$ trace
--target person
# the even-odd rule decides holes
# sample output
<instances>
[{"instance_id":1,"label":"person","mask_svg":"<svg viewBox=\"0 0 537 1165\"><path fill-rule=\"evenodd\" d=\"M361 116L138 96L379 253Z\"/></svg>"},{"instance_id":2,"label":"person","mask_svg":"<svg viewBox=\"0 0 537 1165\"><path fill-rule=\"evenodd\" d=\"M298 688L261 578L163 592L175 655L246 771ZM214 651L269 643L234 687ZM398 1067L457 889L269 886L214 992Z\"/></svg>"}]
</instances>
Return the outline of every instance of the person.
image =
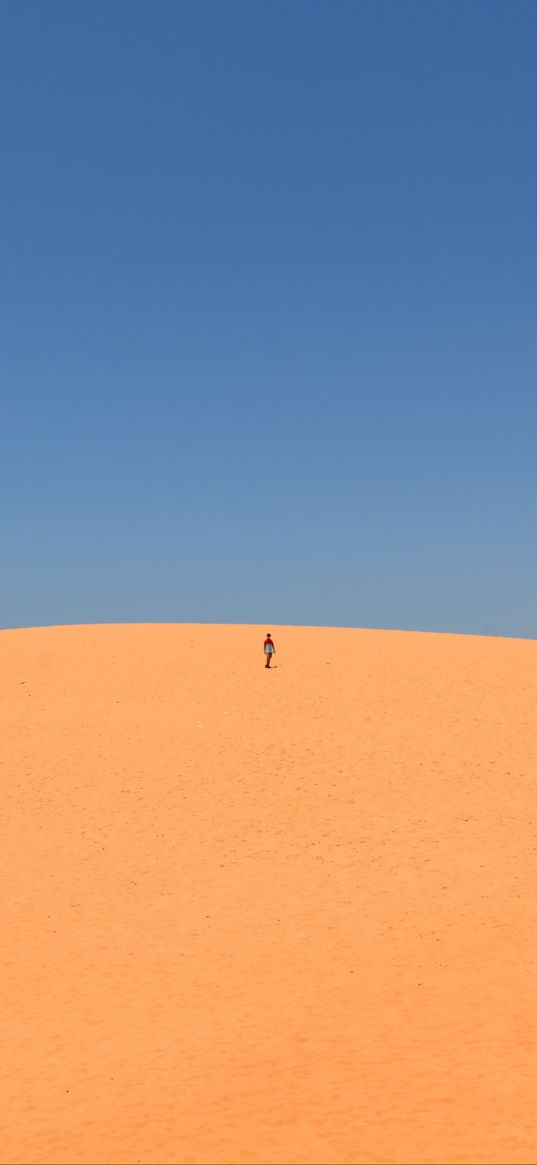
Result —
<instances>
[{"instance_id":1,"label":"person","mask_svg":"<svg viewBox=\"0 0 537 1165\"><path fill-rule=\"evenodd\" d=\"M266 658L266 662L265 667L270 669L272 655L275 653L275 647L270 632L267 633L264 643L264 653Z\"/></svg>"}]
</instances>

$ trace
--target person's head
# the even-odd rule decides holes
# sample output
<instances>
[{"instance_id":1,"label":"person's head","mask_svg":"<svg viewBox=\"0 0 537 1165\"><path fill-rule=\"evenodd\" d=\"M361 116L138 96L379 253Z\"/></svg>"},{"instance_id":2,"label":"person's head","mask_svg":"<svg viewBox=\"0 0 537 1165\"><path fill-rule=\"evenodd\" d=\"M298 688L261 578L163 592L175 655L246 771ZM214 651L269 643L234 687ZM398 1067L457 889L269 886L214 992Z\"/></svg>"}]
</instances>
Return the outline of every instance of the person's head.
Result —
<instances>
[{"instance_id":1,"label":"person's head","mask_svg":"<svg viewBox=\"0 0 537 1165\"><path fill-rule=\"evenodd\" d=\"M271 633L269 632L267 632L266 635L267 638L271 638Z\"/></svg>"}]
</instances>

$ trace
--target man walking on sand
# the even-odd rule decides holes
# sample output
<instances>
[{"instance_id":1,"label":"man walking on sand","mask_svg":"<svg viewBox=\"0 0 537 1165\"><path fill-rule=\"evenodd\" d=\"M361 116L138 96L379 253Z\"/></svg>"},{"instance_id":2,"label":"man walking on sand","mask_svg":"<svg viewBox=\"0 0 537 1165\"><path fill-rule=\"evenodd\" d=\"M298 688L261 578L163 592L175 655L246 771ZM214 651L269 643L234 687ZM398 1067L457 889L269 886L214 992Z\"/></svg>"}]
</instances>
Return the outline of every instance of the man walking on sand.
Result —
<instances>
[{"instance_id":1,"label":"man walking on sand","mask_svg":"<svg viewBox=\"0 0 537 1165\"><path fill-rule=\"evenodd\" d=\"M270 632L267 633L264 643L264 653L266 658L266 662L265 667L270 669L272 655L275 653L275 647Z\"/></svg>"}]
</instances>

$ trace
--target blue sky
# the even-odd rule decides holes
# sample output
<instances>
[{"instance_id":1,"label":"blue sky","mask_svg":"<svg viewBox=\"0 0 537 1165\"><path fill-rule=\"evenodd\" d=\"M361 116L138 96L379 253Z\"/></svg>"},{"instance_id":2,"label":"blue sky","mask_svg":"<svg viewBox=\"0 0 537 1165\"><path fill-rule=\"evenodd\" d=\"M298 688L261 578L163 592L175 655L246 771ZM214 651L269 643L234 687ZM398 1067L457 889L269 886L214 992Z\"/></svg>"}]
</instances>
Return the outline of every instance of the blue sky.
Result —
<instances>
[{"instance_id":1,"label":"blue sky","mask_svg":"<svg viewBox=\"0 0 537 1165\"><path fill-rule=\"evenodd\" d=\"M0 9L0 350L3 579L0 591L0 624L5 627L94 622L172 621L318 624L533 636L536 628L537 114L537 6L530 2L346 2L150 2L5 0Z\"/></svg>"}]
</instances>

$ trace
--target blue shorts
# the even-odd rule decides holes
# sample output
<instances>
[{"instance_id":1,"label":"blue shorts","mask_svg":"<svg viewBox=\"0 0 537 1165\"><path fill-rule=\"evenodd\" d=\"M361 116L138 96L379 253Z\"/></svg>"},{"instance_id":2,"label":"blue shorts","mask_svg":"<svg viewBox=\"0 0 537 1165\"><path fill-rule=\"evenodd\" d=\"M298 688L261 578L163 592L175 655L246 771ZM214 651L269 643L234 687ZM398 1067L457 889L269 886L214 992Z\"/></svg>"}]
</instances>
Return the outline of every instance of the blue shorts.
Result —
<instances>
[{"instance_id":1,"label":"blue shorts","mask_svg":"<svg viewBox=\"0 0 537 1165\"><path fill-rule=\"evenodd\" d=\"M269 645L266 645L264 649L267 656L269 656L273 654L274 650L273 646Z\"/></svg>"}]
</instances>

